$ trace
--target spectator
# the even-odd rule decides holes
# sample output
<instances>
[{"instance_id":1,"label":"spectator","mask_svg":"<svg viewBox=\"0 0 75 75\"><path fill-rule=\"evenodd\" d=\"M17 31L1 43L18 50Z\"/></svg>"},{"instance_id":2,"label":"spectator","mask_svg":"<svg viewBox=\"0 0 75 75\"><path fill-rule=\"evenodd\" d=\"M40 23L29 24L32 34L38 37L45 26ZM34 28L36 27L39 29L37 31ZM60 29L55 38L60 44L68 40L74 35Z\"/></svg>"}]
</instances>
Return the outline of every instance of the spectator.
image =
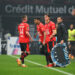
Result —
<instances>
[{"instance_id":1,"label":"spectator","mask_svg":"<svg viewBox=\"0 0 75 75\"><path fill-rule=\"evenodd\" d=\"M75 53L75 46L74 48L75 44L75 32L74 25L72 23L70 26L70 29L68 29L68 36L69 46L70 52L69 57L73 59L74 59Z\"/></svg>"}]
</instances>

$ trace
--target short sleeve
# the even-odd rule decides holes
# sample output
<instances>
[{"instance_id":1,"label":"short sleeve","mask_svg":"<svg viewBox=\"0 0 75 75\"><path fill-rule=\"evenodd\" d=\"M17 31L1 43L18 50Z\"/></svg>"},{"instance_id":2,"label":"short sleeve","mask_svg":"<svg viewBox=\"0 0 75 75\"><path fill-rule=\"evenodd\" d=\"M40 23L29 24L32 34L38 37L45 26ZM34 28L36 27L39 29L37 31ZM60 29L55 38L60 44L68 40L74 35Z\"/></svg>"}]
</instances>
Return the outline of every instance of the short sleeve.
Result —
<instances>
[{"instance_id":1,"label":"short sleeve","mask_svg":"<svg viewBox=\"0 0 75 75\"><path fill-rule=\"evenodd\" d=\"M56 29L55 24L56 23L52 23L51 28L52 26L52 30Z\"/></svg>"},{"instance_id":2,"label":"short sleeve","mask_svg":"<svg viewBox=\"0 0 75 75\"><path fill-rule=\"evenodd\" d=\"M40 29L41 27L41 31L45 31L45 26L43 25L41 25Z\"/></svg>"},{"instance_id":3,"label":"short sleeve","mask_svg":"<svg viewBox=\"0 0 75 75\"><path fill-rule=\"evenodd\" d=\"M26 24L26 31L29 31L29 24Z\"/></svg>"},{"instance_id":4,"label":"short sleeve","mask_svg":"<svg viewBox=\"0 0 75 75\"><path fill-rule=\"evenodd\" d=\"M43 26L41 30L44 31L45 31L45 27Z\"/></svg>"}]
</instances>

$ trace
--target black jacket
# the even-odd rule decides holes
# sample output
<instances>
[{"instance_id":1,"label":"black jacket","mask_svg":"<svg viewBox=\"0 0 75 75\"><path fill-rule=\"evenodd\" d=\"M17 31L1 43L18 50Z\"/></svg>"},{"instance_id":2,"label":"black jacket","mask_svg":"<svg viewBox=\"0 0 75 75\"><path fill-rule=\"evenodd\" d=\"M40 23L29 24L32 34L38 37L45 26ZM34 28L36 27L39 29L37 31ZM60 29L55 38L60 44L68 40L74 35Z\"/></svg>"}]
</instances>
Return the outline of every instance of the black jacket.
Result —
<instances>
[{"instance_id":1,"label":"black jacket","mask_svg":"<svg viewBox=\"0 0 75 75\"><path fill-rule=\"evenodd\" d=\"M61 40L64 40L64 42L67 42L68 36L67 30L65 25L64 25L62 22L58 24L57 29L57 41L59 44Z\"/></svg>"}]
</instances>

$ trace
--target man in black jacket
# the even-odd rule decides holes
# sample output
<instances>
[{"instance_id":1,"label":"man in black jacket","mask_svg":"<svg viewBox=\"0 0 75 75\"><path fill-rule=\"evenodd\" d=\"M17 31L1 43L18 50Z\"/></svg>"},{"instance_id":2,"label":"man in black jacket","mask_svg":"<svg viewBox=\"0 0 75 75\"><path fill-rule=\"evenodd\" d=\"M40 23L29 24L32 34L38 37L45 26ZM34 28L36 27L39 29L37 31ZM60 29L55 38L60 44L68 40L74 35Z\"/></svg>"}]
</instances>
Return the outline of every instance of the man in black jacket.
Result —
<instances>
[{"instance_id":1,"label":"man in black jacket","mask_svg":"<svg viewBox=\"0 0 75 75\"><path fill-rule=\"evenodd\" d=\"M63 44L65 41L66 45L67 43L68 36L66 35L68 35L67 32L66 26L63 24L63 18L62 17L58 17L57 20L57 43L59 43Z\"/></svg>"}]
</instances>

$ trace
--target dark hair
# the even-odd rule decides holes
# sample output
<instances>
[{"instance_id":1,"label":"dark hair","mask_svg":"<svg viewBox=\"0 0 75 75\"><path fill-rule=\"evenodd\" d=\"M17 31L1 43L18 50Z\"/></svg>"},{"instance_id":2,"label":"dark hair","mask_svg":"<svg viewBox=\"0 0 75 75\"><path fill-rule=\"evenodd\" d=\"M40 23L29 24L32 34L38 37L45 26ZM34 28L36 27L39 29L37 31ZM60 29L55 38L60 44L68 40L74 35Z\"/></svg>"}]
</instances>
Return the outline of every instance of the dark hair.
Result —
<instances>
[{"instance_id":1,"label":"dark hair","mask_svg":"<svg viewBox=\"0 0 75 75\"><path fill-rule=\"evenodd\" d=\"M63 17L61 16L60 16L56 18L61 18L63 21Z\"/></svg>"},{"instance_id":2,"label":"dark hair","mask_svg":"<svg viewBox=\"0 0 75 75\"><path fill-rule=\"evenodd\" d=\"M40 18L33 18L39 20L40 22Z\"/></svg>"},{"instance_id":3,"label":"dark hair","mask_svg":"<svg viewBox=\"0 0 75 75\"><path fill-rule=\"evenodd\" d=\"M48 14L44 14L45 17L45 15L49 17L51 16Z\"/></svg>"}]
</instances>

